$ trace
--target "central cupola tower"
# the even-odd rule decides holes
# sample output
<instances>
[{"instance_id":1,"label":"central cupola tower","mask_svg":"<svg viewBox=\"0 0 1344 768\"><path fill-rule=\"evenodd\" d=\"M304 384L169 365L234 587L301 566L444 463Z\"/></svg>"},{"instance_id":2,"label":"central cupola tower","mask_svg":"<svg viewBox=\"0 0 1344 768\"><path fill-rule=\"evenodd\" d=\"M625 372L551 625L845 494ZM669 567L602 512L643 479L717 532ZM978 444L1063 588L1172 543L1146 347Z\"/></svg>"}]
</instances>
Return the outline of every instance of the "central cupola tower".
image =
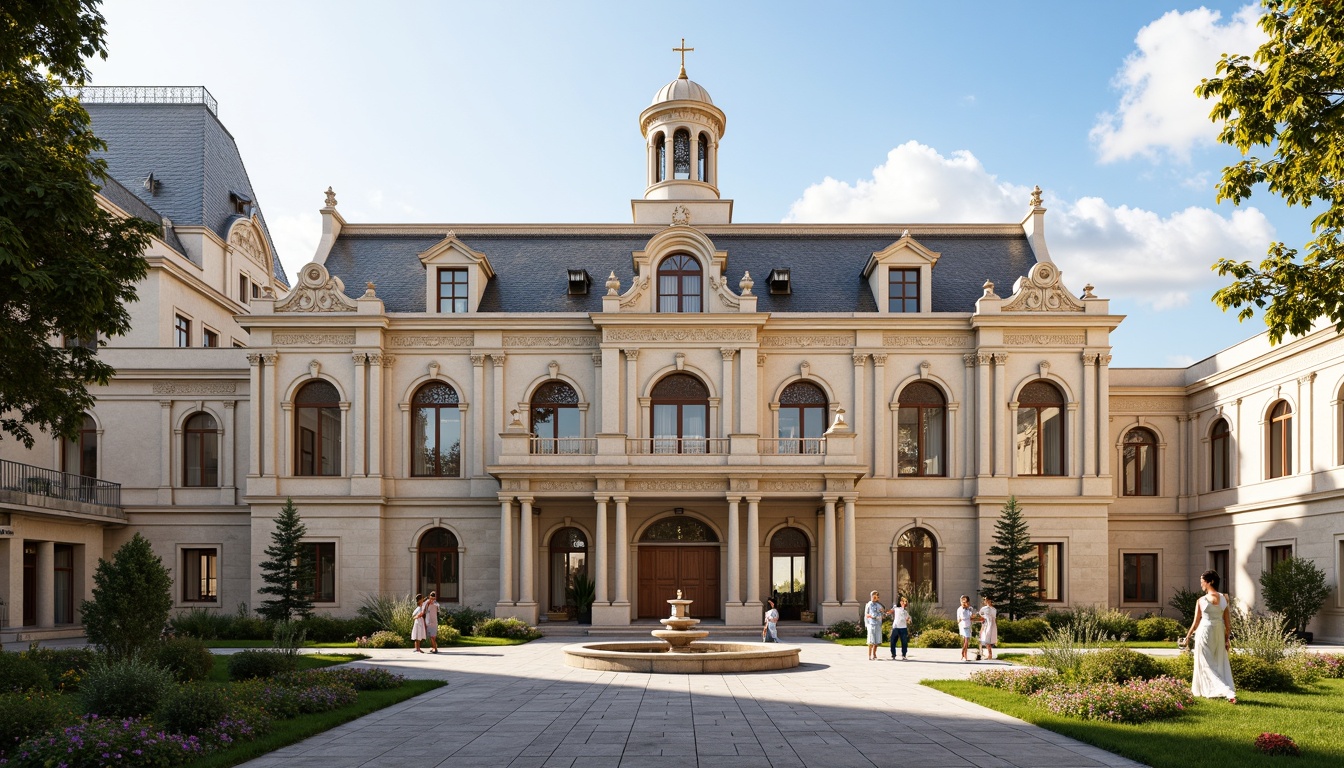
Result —
<instances>
[{"instance_id":1,"label":"central cupola tower","mask_svg":"<svg viewBox=\"0 0 1344 768\"><path fill-rule=\"evenodd\" d=\"M672 50L681 54L682 60L679 76L656 92L651 105L640 114L640 128L646 142L646 189L643 199L631 201L636 224L731 224L732 201L720 198L718 171L718 147L727 122L723 111L714 105L707 89L686 77L685 53L695 49L686 47L684 39L681 47Z\"/></svg>"}]
</instances>

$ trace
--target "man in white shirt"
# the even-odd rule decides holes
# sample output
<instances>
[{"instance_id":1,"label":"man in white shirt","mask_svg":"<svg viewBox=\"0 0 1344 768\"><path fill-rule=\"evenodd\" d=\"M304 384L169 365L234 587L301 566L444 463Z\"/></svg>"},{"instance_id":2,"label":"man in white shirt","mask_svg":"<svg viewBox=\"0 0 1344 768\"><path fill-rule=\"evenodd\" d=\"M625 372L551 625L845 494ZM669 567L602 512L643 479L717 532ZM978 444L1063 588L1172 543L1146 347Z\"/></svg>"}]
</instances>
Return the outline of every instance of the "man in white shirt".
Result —
<instances>
[{"instance_id":1,"label":"man in white shirt","mask_svg":"<svg viewBox=\"0 0 1344 768\"><path fill-rule=\"evenodd\" d=\"M907 597L900 597L899 604L888 612L892 615L892 627L890 637L890 647L892 659L896 660L896 650L898 639L900 644L902 661L907 660L910 615L907 609L908 601Z\"/></svg>"},{"instance_id":2,"label":"man in white shirt","mask_svg":"<svg viewBox=\"0 0 1344 768\"><path fill-rule=\"evenodd\" d=\"M763 641L771 643L778 643L777 624L779 619L779 615L774 598L768 600L768 609L765 614L765 623L763 629Z\"/></svg>"}]
</instances>

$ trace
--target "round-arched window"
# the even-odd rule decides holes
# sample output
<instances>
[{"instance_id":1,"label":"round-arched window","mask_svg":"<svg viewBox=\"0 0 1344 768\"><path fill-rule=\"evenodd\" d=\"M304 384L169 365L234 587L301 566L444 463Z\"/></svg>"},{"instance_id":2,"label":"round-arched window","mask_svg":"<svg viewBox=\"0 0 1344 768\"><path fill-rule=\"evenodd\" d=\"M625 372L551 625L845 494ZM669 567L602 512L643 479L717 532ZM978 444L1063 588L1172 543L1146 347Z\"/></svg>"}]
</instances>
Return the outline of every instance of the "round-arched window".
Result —
<instances>
[{"instance_id":1,"label":"round-arched window","mask_svg":"<svg viewBox=\"0 0 1344 768\"><path fill-rule=\"evenodd\" d=\"M461 473L461 413L458 394L449 384L435 381L427 383L418 389L412 402L411 446L412 476L459 477Z\"/></svg>"},{"instance_id":2,"label":"round-arched window","mask_svg":"<svg viewBox=\"0 0 1344 768\"><path fill-rule=\"evenodd\" d=\"M1226 419L1220 418L1214 422L1210 435L1211 490L1222 490L1230 487L1230 461L1231 457L1230 444L1231 437L1229 425Z\"/></svg>"},{"instance_id":3,"label":"round-arched window","mask_svg":"<svg viewBox=\"0 0 1344 768\"><path fill-rule=\"evenodd\" d=\"M578 394L570 384L559 380L553 380L540 385L531 398L531 430L535 437L533 453L563 454L580 453L582 448L578 439L582 436Z\"/></svg>"},{"instance_id":4,"label":"round-arched window","mask_svg":"<svg viewBox=\"0 0 1344 768\"><path fill-rule=\"evenodd\" d=\"M911 597L915 595L927 596L936 601L937 589L937 544L932 534L925 529L916 527L904 532L897 540L897 585L899 596Z\"/></svg>"},{"instance_id":5,"label":"round-arched window","mask_svg":"<svg viewBox=\"0 0 1344 768\"><path fill-rule=\"evenodd\" d=\"M1020 393L1017 414L1015 452L1017 474L1028 476L1062 476L1064 472L1064 410L1065 400L1057 387L1043 379L1027 384Z\"/></svg>"},{"instance_id":6,"label":"round-arched window","mask_svg":"<svg viewBox=\"0 0 1344 768\"><path fill-rule=\"evenodd\" d=\"M664 518L652 524L644 531L639 539L640 543L664 543L719 542L718 537L710 527L698 519L679 515Z\"/></svg>"},{"instance_id":7,"label":"round-arched window","mask_svg":"<svg viewBox=\"0 0 1344 768\"><path fill-rule=\"evenodd\" d=\"M1126 496L1157 496L1157 440L1153 432L1144 428L1136 428L1130 430L1124 437L1122 460L1122 493Z\"/></svg>"},{"instance_id":8,"label":"round-arched window","mask_svg":"<svg viewBox=\"0 0 1344 768\"><path fill-rule=\"evenodd\" d=\"M339 394L334 385L321 379L308 382L296 394L294 400L295 424L296 476L339 476L341 472L342 425Z\"/></svg>"},{"instance_id":9,"label":"round-arched window","mask_svg":"<svg viewBox=\"0 0 1344 768\"><path fill-rule=\"evenodd\" d=\"M217 487L219 483L219 432L216 421L209 413L200 412L193 415L187 419L183 429L183 451L184 485L190 487Z\"/></svg>"},{"instance_id":10,"label":"round-arched window","mask_svg":"<svg viewBox=\"0 0 1344 768\"><path fill-rule=\"evenodd\" d=\"M675 130L673 138L673 164L674 178L684 180L690 178L691 162L690 132L683 128Z\"/></svg>"},{"instance_id":11,"label":"round-arched window","mask_svg":"<svg viewBox=\"0 0 1344 768\"><path fill-rule=\"evenodd\" d=\"M699 262L691 256L684 254L674 254L664 259L659 265L657 272L658 296L658 311L664 313L697 313L701 311L702 305L701 296L703 271Z\"/></svg>"},{"instance_id":12,"label":"round-arched window","mask_svg":"<svg viewBox=\"0 0 1344 768\"><path fill-rule=\"evenodd\" d=\"M1270 412L1269 429L1269 457L1268 478L1283 477L1292 474L1292 407L1288 402L1281 400L1274 405Z\"/></svg>"},{"instance_id":13,"label":"round-arched window","mask_svg":"<svg viewBox=\"0 0 1344 768\"><path fill-rule=\"evenodd\" d=\"M675 373L665 377L656 384L651 393L651 428L653 453L708 453L707 428L709 392L706 385L693 375L682 373Z\"/></svg>"},{"instance_id":14,"label":"round-arched window","mask_svg":"<svg viewBox=\"0 0 1344 768\"><path fill-rule=\"evenodd\" d=\"M826 429L828 402L825 392L815 384L799 380L787 386L780 394L779 411L779 453L793 453L816 454L822 452L822 438Z\"/></svg>"},{"instance_id":15,"label":"round-arched window","mask_svg":"<svg viewBox=\"0 0 1344 768\"><path fill-rule=\"evenodd\" d=\"M460 557L458 540L452 532L443 528L434 528L422 535L417 548L419 571L416 590L423 596L435 591L439 602L456 603L460 601L460 579L459 575Z\"/></svg>"},{"instance_id":16,"label":"round-arched window","mask_svg":"<svg viewBox=\"0 0 1344 768\"><path fill-rule=\"evenodd\" d=\"M656 165L655 178L657 182L662 182L666 180L666 171L667 173L666 158L667 148L665 134L660 132L654 136L654 140L656 159Z\"/></svg>"},{"instance_id":17,"label":"round-arched window","mask_svg":"<svg viewBox=\"0 0 1344 768\"><path fill-rule=\"evenodd\" d=\"M898 398L898 417L896 443L899 476L945 476L947 471L945 457L946 429L946 403L942 392L932 384L920 381L909 384L901 392Z\"/></svg>"}]
</instances>

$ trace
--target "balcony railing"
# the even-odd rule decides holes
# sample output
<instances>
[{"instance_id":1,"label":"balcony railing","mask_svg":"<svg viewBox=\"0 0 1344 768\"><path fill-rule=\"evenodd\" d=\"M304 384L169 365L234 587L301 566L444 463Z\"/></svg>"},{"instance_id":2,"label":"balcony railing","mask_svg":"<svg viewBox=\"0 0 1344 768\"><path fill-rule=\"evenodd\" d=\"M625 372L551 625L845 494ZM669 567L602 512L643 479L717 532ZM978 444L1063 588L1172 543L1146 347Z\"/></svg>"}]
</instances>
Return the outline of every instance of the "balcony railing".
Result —
<instances>
[{"instance_id":1,"label":"balcony railing","mask_svg":"<svg viewBox=\"0 0 1344 768\"><path fill-rule=\"evenodd\" d=\"M80 475L71 474L6 460L0 460L0 489L113 508L121 508L121 488L120 484Z\"/></svg>"},{"instance_id":2,"label":"balcony railing","mask_svg":"<svg viewBox=\"0 0 1344 768\"><path fill-rule=\"evenodd\" d=\"M826 451L826 438L780 438L778 439L760 439L758 443L758 452L763 455L824 455Z\"/></svg>"},{"instance_id":3,"label":"balcony railing","mask_svg":"<svg viewBox=\"0 0 1344 768\"><path fill-rule=\"evenodd\" d=\"M729 453L729 440L725 438L648 438L626 439L627 455L721 455Z\"/></svg>"},{"instance_id":4,"label":"balcony railing","mask_svg":"<svg viewBox=\"0 0 1344 768\"><path fill-rule=\"evenodd\" d=\"M534 436L531 438L530 453L542 455L595 455L597 451L597 438L546 438Z\"/></svg>"},{"instance_id":5,"label":"balcony railing","mask_svg":"<svg viewBox=\"0 0 1344 768\"><path fill-rule=\"evenodd\" d=\"M204 104L214 116L218 116L218 103L207 89L201 86L87 86L71 90L85 104Z\"/></svg>"}]
</instances>

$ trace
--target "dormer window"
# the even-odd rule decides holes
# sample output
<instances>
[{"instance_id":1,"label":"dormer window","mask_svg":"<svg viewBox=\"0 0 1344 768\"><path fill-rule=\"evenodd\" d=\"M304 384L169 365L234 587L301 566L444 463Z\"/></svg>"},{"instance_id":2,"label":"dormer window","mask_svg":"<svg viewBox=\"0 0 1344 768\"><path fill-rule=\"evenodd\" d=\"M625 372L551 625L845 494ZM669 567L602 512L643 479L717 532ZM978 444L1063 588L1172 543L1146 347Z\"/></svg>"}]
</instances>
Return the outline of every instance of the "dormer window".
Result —
<instances>
[{"instance_id":1,"label":"dormer window","mask_svg":"<svg viewBox=\"0 0 1344 768\"><path fill-rule=\"evenodd\" d=\"M666 313L697 313L702 311L702 270L700 264L692 257L682 254L675 254L662 261L658 269L658 311Z\"/></svg>"},{"instance_id":2,"label":"dormer window","mask_svg":"<svg viewBox=\"0 0 1344 768\"><path fill-rule=\"evenodd\" d=\"M234 213L245 216L250 215L252 201L251 199L236 192L230 192L230 201L233 207Z\"/></svg>"},{"instance_id":3,"label":"dormer window","mask_svg":"<svg viewBox=\"0 0 1344 768\"><path fill-rule=\"evenodd\" d=\"M468 277L466 269L458 268L440 268L438 272L438 313L467 313L469 304L468 299Z\"/></svg>"},{"instance_id":4,"label":"dormer window","mask_svg":"<svg viewBox=\"0 0 1344 768\"><path fill-rule=\"evenodd\" d=\"M904 269L890 268L889 273L889 313L919 313L919 298L920 278L918 269Z\"/></svg>"},{"instance_id":5,"label":"dormer window","mask_svg":"<svg viewBox=\"0 0 1344 768\"><path fill-rule=\"evenodd\" d=\"M940 254L929 249L917 241L906 230L898 241L871 255L862 273L867 282L880 311L885 314L909 314L933 312L932 288L932 273Z\"/></svg>"}]
</instances>

